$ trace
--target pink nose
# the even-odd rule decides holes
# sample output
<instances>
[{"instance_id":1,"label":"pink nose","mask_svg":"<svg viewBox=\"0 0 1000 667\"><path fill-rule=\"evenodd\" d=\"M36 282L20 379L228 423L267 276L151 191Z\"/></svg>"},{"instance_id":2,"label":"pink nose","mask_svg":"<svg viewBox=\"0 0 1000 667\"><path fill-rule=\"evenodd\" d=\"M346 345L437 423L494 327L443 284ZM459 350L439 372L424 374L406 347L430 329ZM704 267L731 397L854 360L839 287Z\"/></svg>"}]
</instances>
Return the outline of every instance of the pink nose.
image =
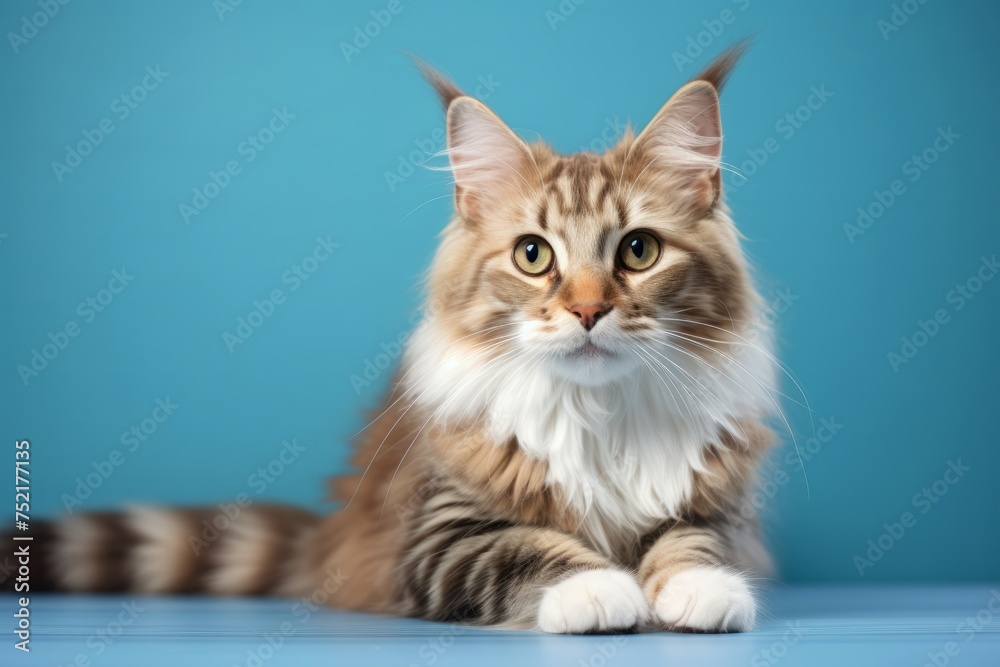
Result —
<instances>
[{"instance_id":1,"label":"pink nose","mask_svg":"<svg viewBox=\"0 0 1000 667\"><path fill-rule=\"evenodd\" d=\"M589 332L599 320L611 310L611 306L606 304L592 304L577 304L570 307L569 311L576 315L583 327Z\"/></svg>"}]
</instances>

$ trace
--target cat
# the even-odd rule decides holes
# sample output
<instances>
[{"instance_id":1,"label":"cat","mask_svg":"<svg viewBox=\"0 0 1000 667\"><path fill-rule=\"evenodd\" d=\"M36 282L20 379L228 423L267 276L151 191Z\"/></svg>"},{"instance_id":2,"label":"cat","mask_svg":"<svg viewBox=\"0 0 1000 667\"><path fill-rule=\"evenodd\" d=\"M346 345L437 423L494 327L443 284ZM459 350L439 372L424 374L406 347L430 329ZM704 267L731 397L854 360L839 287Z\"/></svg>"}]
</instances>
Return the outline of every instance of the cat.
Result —
<instances>
[{"instance_id":1,"label":"cat","mask_svg":"<svg viewBox=\"0 0 1000 667\"><path fill-rule=\"evenodd\" d=\"M235 503L214 510L139 507L126 512L71 515L54 525L49 573L58 589L78 591L134 590L146 593L315 596L330 607L556 633L583 633L654 629L707 632L748 631L757 617L756 579L773 571L754 519L741 511L770 442L776 364L738 233L723 200L719 93L747 46L743 42L726 51L675 93L637 136L630 129L605 153L558 154L543 143L526 143L487 106L423 63L419 65L447 109L447 153L454 182L454 217L444 230L427 279L427 309L411 338L386 399L360 437L353 473L332 482L341 509L325 518L290 507Z\"/></svg>"}]
</instances>

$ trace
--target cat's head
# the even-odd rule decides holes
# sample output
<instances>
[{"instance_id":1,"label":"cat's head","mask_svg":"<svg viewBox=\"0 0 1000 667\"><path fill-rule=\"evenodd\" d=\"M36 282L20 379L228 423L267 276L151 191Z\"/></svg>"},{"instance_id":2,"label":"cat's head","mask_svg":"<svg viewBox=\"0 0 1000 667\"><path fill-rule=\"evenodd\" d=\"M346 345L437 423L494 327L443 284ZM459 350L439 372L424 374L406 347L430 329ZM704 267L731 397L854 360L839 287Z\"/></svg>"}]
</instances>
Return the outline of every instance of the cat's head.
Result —
<instances>
[{"instance_id":1,"label":"cat's head","mask_svg":"<svg viewBox=\"0 0 1000 667\"><path fill-rule=\"evenodd\" d=\"M430 316L444 363L475 363L480 370L492 364L495 371L520 363L545 368L566 381L591 386L617 381L630 374L666 366L661 356L693 355L711 360L713 348L751 314L754 296L735 230L721 198L722 134L718 92L742 51L739 47L724 54L699 76L679 89L636 137L630 130L608 152L559 155L542 143L525 143L484 103L465 95L435 72L425 71L447 107L447 151L454 180L455 218L445 230L429 277Z\"/></svg>"}]
</instances>

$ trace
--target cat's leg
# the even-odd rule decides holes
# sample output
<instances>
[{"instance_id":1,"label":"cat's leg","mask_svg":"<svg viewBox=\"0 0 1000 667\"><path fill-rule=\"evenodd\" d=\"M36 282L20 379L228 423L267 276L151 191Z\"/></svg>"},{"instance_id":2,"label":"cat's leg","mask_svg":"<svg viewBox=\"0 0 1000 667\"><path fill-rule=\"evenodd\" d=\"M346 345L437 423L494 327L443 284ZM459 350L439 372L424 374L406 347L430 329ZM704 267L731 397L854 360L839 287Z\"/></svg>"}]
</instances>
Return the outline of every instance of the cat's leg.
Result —
<instances>
[{"instance_id":1,"label":"cat's leg","mask_svg":"<svg viewBox=\"0 0 1000 667\"><path fill-rule=\"evenodd\" d=\"M530 628L557 633L578 633L629 629L646 621L649 608L633 575L617 567L570 535L552 530L441 512L424 519L413 531L401 572L414 615L433 620L452 620Z\"/></svg>"},{"instance_id":2,"label":"cat's leg","mask_svg":"<svg viewBox=\"0 0 1000 667\"><path fill-rule=\"evenodd\" d=\"M752 628L756 614L756 603L748 575L734 564L739 561L728 538L726 526L710 524L701 525L679 524L669 529L657 539L643 557L640 564L639 580L652 611L653 621L671 630L710 632L748 631Z\"/></svg>"}]
</instances>

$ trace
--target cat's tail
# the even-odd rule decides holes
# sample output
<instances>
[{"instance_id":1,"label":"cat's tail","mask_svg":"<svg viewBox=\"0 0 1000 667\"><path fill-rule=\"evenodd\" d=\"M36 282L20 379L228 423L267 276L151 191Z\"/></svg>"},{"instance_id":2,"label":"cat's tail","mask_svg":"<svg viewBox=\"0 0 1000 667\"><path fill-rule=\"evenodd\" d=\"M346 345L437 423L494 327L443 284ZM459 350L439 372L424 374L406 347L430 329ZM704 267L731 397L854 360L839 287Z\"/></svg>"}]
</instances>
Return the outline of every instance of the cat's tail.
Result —
<instances>
[{"instance_id":1,"label":"cat's tail","mask_svg":"<svg viewBox=\"0 0 1000 667\"><path fill-rule=\"evenodd\" d=\"M20 540L5 539L5 557L0 560L0 578L3 590L24 591L17 586L27 580L30 592L48 591L95 592L131 591L146 594L273 595L296 596L309 589L312 575L311 546L321 518L296 507L234 502L207 508L168 508L137 506L121 512L75 513L50 523L35 521ZM28 553L26 570L21 570L24 550Z\"/></svg>"}]
</instances>

